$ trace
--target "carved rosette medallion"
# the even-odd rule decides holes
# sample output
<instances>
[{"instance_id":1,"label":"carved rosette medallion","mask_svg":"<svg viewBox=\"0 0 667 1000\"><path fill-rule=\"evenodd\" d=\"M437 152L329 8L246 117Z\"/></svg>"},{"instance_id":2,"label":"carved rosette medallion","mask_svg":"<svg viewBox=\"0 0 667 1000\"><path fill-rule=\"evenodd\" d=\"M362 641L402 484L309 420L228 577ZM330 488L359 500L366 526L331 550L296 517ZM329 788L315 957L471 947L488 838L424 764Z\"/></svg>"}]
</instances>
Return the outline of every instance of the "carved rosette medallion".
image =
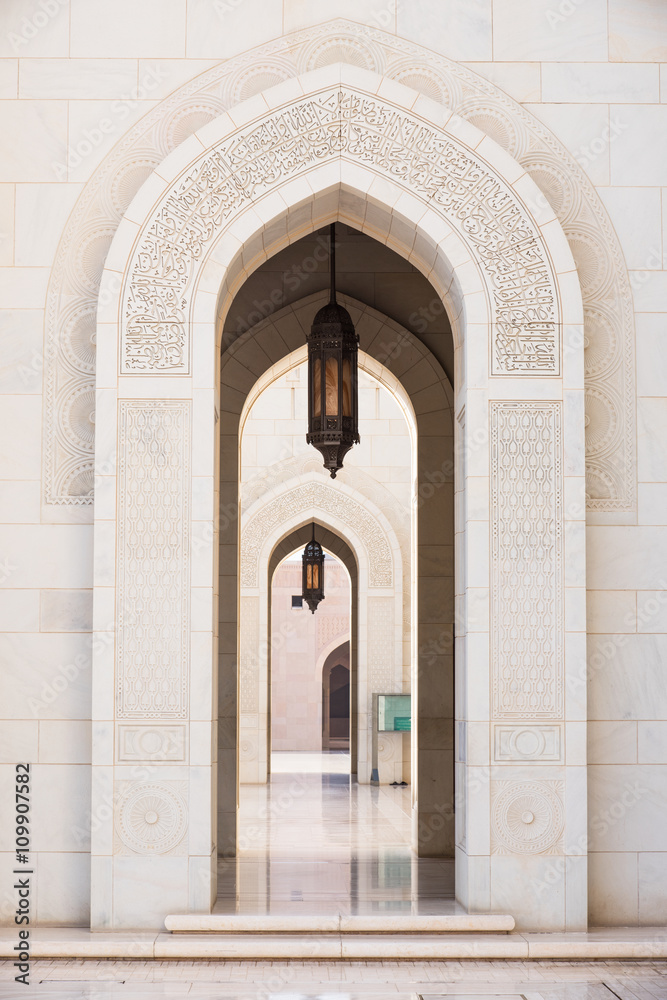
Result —
<instances>
[{"instance_id":1,"label":"carved rosette medallion","mask_svg":"<svg viewBox=\"0 0 667 1000\"><path fill-rule=\"evenodd\" d=\"M492 853L509 853L533 855L558 852L564 829L564 809L562 799L563 783L556 781L525 781L521 782L494 782L492 789Z\"/></svg>"},{"instance_id":2,"label":"carved rosette medallion","mask_svg":"<svg viewBox=\"0 0 667 1000\"><path fill-rule=\"evenodd\" d=\"M117 838L117 853L133 853L147 855L160 855L176 853L180 844L184 852L183 842L187 828L187 808L185 796L188 782L130 782L120 784L118 806L115 813L115 827Z\"/></svg>"}]
</instances>

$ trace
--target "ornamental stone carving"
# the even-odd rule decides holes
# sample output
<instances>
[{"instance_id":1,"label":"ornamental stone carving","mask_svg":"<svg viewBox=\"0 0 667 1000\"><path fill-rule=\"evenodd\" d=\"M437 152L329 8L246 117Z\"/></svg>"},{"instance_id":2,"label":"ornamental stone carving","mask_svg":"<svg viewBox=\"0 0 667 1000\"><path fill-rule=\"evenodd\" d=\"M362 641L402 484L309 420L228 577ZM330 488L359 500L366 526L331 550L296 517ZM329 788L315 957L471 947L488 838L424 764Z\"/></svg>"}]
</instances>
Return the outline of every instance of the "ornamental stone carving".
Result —
<instances>
[{"instance_id":1,"label":"ornamental stone carving","mask_svg":"<svg viewBox=\"0 0 667 1000\"><path fill-rule=\"evenodd\" d=\"M560 370L559 317L555 279L537 227L514 192L479 156L423 119L381 100L341 87L299 101L230 136L178 180L138 240L125 285L121 313L121 374L190 373L189 344L190 314L195 268L216 236L235 214L272 188L324 160L344 156L387 174L440 213L459 231L486 273L493 307L492 374L558 374Z\"/></svg>"},{"instance_id":2,"label":"ornamental stone carving","mask_svg":"<svg viewBox=\"0 0 667 1000\"><path fill-rule=\"evenodd\" d=\"M313 509L333 516L352 526L363 542L368 558L370 587L391 587L393 583L393 565L392 554L388 542L375 518L358 502L340 491L325 484L313 482L297 486L265 504L257 513L250 517L242 532L241 549L241 586L251 588L259 587L259 558L264 540L273 529L302 513L310 515Z\"/></svg>"},{"instance_id":3,"label":"ornamental stone carving","mask_svg":"<svg viewBox=\"0 0 667 1000\"><path fill-rule=\"evenodd\" d=\"M317 642L318 650L326 646L336 638L340 638L341 643L345 642L349 637L349 615L326 615L322 614L318 617L317 626Z\"/></svg>"},{"instance_id":4,"label":"ornamental stone carving","mask_svg":"<svg viewBox=\"0 0 667 1000\"><path fill-rule=\"evenodd\" d=\"M117 648L116 713L119 719L171 719L188 717L190 607L189 578L190 488L190 401L124 400L119 405L119 465L117 571Z\"/></svg>"},{"instance_id":5,"label":"ornamental stone carving","mask_svg":"<svg viewBox=\"0 0 667 1000\"><path fill-rule=\"evenodd\" d=\"M492 781L492 854L520 854L529 855L561 853L564 824L564 808L562 799L564 783L560 781Z\"/></svg>"},{"instance_id":6,"label":"ornamental stone carving","mask_svg":"<svg viewBox=\"0 0 667 1000\"><path fill-rule=\"evenodd\" d=\"M48 290L44 358L45 378L43 485L45 504L61 507L60 520L80 520L74 508L92 505L93 467L90 437L93 415L64 433L62 416L71 397L94 385L95 315L100 275L111 236L135 193L157 165L186 136L224 110L274 84L337 59L386 75L437 101L467 119L516 156L547 197L572 243L580 273L585 309L585 353L587 397L587 488L589 509L631 511L635 503L634 326L631 291L619 242L598 194L577 162L537 118L486 80L462 66L406 40L374 28L339 19L283 37L221 63L170 95L123 136L88 181L71 215L58 248ZM585 264L592 257L606 276L600 281ZM575 239L583 224L588 238L589 254Z\"/></svg>"},{"instance_id":7,"label":"ornamental stone carving","mask_svg":"<svg viewBox=\"0 0 667 1000\"><path fill-rule=\"evenodd\" d=\"M517 717L524 719L561 718L563 710L563 538L561 428L561 404L556 402L492 402L490 406L491 468L491 625L493 716L497 719Z\"/></svg>"},{"instance_id":8,"label":"ornamental stone carving","mask_svg":"<svg viewBox=\"0 0 667 1000\"><path fill-rule=\"evenodd\" d=\"M187 829L187 781L155 781L151 782L118 782L116 786L117 807L115 811L115 832L116 836L115 853L124 854L158 855L187 853L187 846L184 840Z\"/></svg>"},{"instance_id":9,"label":"ornamental stone carving","mask_svg":"<svg viewBox=\"0 0 667 1000\"><path fill-rule=\"evenodd\" d=\"M395 624L395 600L389 597L368 597L367 602L367 656L368 692L388 692L394 689L395 650L394 646Z\"/></svg>"},{"instance_id":10,"label":"ornamental stone carving","mask_svg":"<svg viewBox=\"0 0 667 1000\"><path fill-rule=\"evenodd\" d=\"M187 729L185 725L176 726L154 725L145 726L137 725L118 725L117 730L118 750L116 759L120 762L148 761L185 762L187 754Z\"/></svg>"},{"instance_id":11,"label":"ornamental stone carving","mask_svg":"<svg viewBox=\"0 0 667 1000\"><path fill-rule=\"evenodd\" d=\"M258 656L257 652L259 648L259 597L242 596L240 600L239 613L239 649L240 653L239 672L239 711L243 713L256 712L259 698Z\"/></svg>"},{"instance_id":12,"label":"ornamental stone carving","mask_svg":"<svg viewBox=\"0 0 667 1000\"><path fill-rule=\"evenodd\" d=\"M494 730L494 759L496 763L527 761L562 762L563 752L562 727L558 725L546 726L511 726L495 725Z\"/></svg>"}]
</instances>

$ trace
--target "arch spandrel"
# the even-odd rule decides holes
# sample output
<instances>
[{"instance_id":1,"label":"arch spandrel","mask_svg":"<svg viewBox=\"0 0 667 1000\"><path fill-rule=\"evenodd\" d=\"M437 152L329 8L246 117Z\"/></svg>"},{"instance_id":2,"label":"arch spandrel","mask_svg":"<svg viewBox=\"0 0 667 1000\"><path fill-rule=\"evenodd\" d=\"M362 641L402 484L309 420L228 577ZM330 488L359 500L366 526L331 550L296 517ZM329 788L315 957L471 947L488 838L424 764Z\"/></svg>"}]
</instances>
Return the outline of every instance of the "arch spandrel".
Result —
<instances>
[{"instance_id":1,"label":"arch spandrel","mask_svg":"<svg viewBox=\"0 0 667 1000\"><path fill-rule=\"evenodd\" d=\"M494 155L494 144L473 127L446 113L433 102L394 83L391 102L372 91L378 84L371 74L352 74L344 67L331 69L332 83L322 87L322 72L317 73L318 90L260 115L255 98L246 112L255 119L241 128L231 128L228 118L211 124L183 144L173 165L164 165L162 173L176 173L134 243L121 297L121 374L190 374L192 365L189 332L195 313L195 294L200 269L215 241L234 231L245 210L266 224L284 213L284 205L271 204L271 194L303 177L312 182L314 166L319 168L313 193L323 190L322 165L350 162L362 171L357 181L363 194L368 184L389 196L393 217L387 238L409 255L423 216L443 220L459 244L442 254L459 262L458 279L462 278L466 255L483 273L492 332L490 374L558 376L561 370L561 323L581 321L580 311L570 299L564 317L557 274L575 270L565 244L555 246L546 226L556 218L542 205L540 222L525 201L539 205L539 191L526 175L518 178L504 154ZM247 256L258 265L268 252L259 246ZM356 82L362 76L366 90Z\"/></svg>"},{"instance_id":2,"label":"arch spandrel","mask_svg":"<svg viewBox=\"0 0 667 1000\"><path fill-rule=\"evenodd\" d=\"M333 61L333 56L402 83L444 105L491 136L537 183L544 199L553 207L580 265L585 311L587 411L588 421L586 446L588 510L633 511L636 493L634 338L632 295L622 250L601 198L575 159L537 117L483 77L430 49L379 29L338 18L285 36L238 55L196 77L169 96L128 131L97 168L81 194L61 239L49 284L46 316L43 496L49 519L85 521L93 501L93 446L89 419L67 421L70 406L95 412L95 316L105 256L119 222L138 189L151 175L151 171L204 121L211 121L247 98L282 82L291 94L299 87L298 76Z\"/></svg>"}]
</instances>

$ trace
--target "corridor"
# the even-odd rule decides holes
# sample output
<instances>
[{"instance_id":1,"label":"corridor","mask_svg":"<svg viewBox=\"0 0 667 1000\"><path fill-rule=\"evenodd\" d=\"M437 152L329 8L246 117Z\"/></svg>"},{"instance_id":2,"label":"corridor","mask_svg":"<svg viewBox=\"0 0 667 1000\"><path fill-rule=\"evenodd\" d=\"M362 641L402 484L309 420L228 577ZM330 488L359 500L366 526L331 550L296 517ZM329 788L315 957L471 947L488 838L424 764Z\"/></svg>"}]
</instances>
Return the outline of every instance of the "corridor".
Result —
<instances>
[{"instance_id":1,"label":"corridor","mask_svg":"<svg viewBox=\"0 0 667 1000\"><path fill-rule=\"evenodd\" d=\"M349 771L349 754L335 753L272 753L272 776L267 784L240 785L239 858L219 861L219 890L215 913L316 915L415 914L449 914L463 911L454 901L453 861L417 858L411 848L410 787L360 785Z\"/></svg>"}]
</instances>

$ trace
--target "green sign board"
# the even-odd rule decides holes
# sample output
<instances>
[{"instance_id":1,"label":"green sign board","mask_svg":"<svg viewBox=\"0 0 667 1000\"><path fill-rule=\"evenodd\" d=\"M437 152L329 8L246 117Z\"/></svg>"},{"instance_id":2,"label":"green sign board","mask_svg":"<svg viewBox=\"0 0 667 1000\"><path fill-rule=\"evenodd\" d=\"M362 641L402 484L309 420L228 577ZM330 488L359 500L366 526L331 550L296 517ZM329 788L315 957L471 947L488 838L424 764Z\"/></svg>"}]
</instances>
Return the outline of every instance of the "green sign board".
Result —
<instances>
[{"instance_id":1,"label":"green sign board","mask_svg":"<svg viewBox=\"0 0 667 1000\"><path fill-rule=\"evenodd\" d=\"M411 696L407 695L378 695L378 732L401 731L411 731Z\"/></svg>"}]
</instances>

